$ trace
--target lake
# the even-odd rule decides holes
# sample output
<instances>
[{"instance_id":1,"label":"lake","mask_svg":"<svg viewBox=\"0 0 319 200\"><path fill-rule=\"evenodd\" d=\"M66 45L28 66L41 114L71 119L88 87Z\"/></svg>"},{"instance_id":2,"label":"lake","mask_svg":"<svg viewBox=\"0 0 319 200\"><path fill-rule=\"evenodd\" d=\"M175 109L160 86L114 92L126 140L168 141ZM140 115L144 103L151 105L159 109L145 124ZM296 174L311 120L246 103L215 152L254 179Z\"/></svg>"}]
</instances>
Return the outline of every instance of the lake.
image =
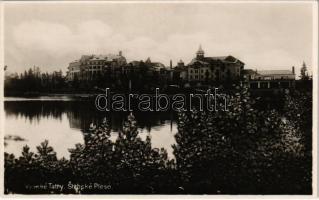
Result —
<instances>
[{"instance_id":1,"label":"lake","mask_svg":"<svg viewBox=\"0 0 319 200\"><path fill-rule=\"evenodd\" d=\"M94 101L83 101L73 100L65 97L14 98L7 97L4 102L5 120L5 152L14 154L20 157L23 145L28 145L31 151L36 152L36 147L42 142L47 139L56 152L58 158L64 157L69 158L69 148L73 148L78 143L84 143L84 135L88 130L91 123L100 124L104 117L109 118L112 131L111 138L113 141L117 136L117 132L121 130L122 125L129 113L119 112L102 112L97 110L94 105ZM177 132L176 115L172 112L134 112L139 128L139 135L143 140L150 134L153 148L165 148L168 152L169 157L173 158L172 151L172 146L175 142L174 134Z\"/></svg>"}]
</instances>

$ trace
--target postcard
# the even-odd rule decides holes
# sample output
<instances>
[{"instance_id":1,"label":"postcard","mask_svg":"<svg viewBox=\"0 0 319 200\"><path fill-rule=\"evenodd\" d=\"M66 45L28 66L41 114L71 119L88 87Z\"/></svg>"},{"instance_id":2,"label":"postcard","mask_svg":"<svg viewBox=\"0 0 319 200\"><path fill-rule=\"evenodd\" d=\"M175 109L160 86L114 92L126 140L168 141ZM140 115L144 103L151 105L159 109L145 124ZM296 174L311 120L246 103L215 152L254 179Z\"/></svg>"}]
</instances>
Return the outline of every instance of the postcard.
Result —
<instances>
[{"instance_id":1,"label":"postcard","mask_svg":"<svg viewBox=\"0 0 319 200\"><path fill-rule=\"evenodd\" d=\"M118 195L145 195L149 198L166 195L182 198L186 195L203 196L207 198L253 195L294 195L312 197L317 195L317 130L318 12L318 2L314 1L230 1L18 1L14 2L4 1L1 5L2 25L1 32L3 79L2 141L3 147L2 196L7 197L38 195L48 197L56 195L62 198L66 195L98 195L103 198Z\"/></svg>"}]
</instances>

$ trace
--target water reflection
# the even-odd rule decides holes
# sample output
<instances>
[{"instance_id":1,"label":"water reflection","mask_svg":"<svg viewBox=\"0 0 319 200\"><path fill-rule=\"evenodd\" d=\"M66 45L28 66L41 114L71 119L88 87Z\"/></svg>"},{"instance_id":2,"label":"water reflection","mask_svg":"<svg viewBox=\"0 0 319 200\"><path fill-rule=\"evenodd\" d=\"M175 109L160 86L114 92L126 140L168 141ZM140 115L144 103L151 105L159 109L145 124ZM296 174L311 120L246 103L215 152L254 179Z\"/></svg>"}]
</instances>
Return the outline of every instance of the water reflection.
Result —
<instances>
[{"instance_id":1,"label":"water reflection","mask_svg":"<svg viewBox=\"0 0 319 200\"><path fill-rule=\"evenodd\" d=\"M98 112L94 106L94 102L86 101L64 101L54 100L38 101L34 100L30 101L23 100L15 101L4 101L5 113L5 136L19 136L26 140L22 141L6 140L5 151L20 156L23 145L28 144L34 152L36 148L38 144L47 138L56 151L59 157L69 157L68 148L72 148L77 143L83 143L83 133L87 132L88 128L91 123L99 124L105 116L109 119L113 134L111 138L116 138L116 132L121 130L122 125L128 113L122 112ZM167 149L170 157L172 157L172 152L171 145L175 142L174 135L176 132L175 114L171 112L133 112L138 122L140 135L144 139L148 133L152 138L152 143L153 147L163 147Z\"/></svg>"}]
</instances>

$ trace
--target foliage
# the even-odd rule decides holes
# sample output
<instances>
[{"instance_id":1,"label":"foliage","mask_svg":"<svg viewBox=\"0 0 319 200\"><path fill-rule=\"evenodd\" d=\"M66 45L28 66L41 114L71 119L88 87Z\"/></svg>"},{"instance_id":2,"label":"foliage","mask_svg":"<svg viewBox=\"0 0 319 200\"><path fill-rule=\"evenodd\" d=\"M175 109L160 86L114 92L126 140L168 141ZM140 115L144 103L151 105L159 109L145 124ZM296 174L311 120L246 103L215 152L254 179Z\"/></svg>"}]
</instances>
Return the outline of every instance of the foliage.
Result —
<instances>
[{"instance_id":1,"label":"foliage","mask_svg":"<svg viewBox=\"0 0 319 200\"><path fill-rule=\"evenodd\" d=\"M56 92L66 88L66 83L61 70L58 72L56 71L52 73L41 73L40 69L37 67L33 67L35 68L31 68L18 76L17 72L14 76L10 77L6 77L5 83L4 87L5 95L11 95L16 93L19 94L30 94L38 92Z\"/></svg>"},{"instance_id":2,"label":"foliage","mask_svg":"<svg viewBox=\"0 0 319 200\"><path fill-rule=\"evenodd\" d=\"M300 70L300 79L303 80L309 80L311 78L308 73L307 67L304 61L303 64Z\"/></svg>"},{"instance_id":3,"label":"foliage","mask_svg":"<svg viewBox=\"0 0 319 200\"><path fill-rule=\"evenodd\" d=\"M259 110L256 106L258 99L252 99L246 87L238 87L227 98L229 102L228 111L199 112L195 110L191 112L179 112L178 131L175 136L176 143L173 147L174 160L170 160L165 149L152 148L150 135L143 141L139 136L136 119L131 113L114 140L107 118L97 127L92 124L89 133L85 135L84 144L76 144L74 148L70 149L70 159L58 159L52 147L45 141L38 146L36 153L30 152L28 145L23 148L22 155L18 158L11 154L5 153L5 193L69 193L84 194L88 193L145 194L279 194L311 194L311 117L311 94L297 91L286 95L286 102L282 112L275 110ZM52 182L60 184L65 186L63 190L30 188L25 187ZM106 189L96 188L67 188L70 183L82 185L92 183L104 186L111 186Z\"/></svg>"},{"instance_id":4,"label":"foliage","mask_svg":"<svg viewBox=\"0 0 319 200\"><path fill-rule=\"evenodd\" d=\"M158 193L171 190L167 186L168 178L173 176L174 166L174 161L168 159L166 150L153 148L151 146L151 138L148 136L144 142L140 137L139 138L135 119L133 115L129 115L128 121L124 123L123 130L114 142L110 138L110 129L106 118L98 128L92 125L90 132L85 138L85 144L76 144L74 148L69 150L71 154L70 160L62 159L57 159L52 147L48 145L48 141L44 141L41 145L37 147L37 153L30 152L28 146L24 147L22 155L19 159L15 159L13 154L5 154L5 177L6 193L42 193L62 192L49 188L41 190L37 188L26 188L27 185L38 185L50 183L57 183L65 186L63 193ZM98 187L91 189L71 188L73 189L66 188L71 181L74 184L90 184L104 186L106 187L102 189ZM169 185L175 184L171 182Z\"/></svg>"},{"instance_id":5,"label":"foliage","mask_svg":"<svg viewBox=\"0 0 319 200\"><path fill-rule=\"evenodd\" d=\"M251 99L247 89L238 87L230 99L229 111L222 113L197 112L181 113L179 117L178 132L175 137L177 143L174 147L174 154L176 158L177 168L186 191L193 193L253 194L306 193L311 191L311 157L305 156L306 150L304 140L304 134L296 124L296 120L301 124L305 122L298 119L284 118L276 110L260 111L254 108L255 100ZM308 115L306 120L311 121L311 116ZM307 154L312 151L309 148Z\"/></svg>"}]
</instances>

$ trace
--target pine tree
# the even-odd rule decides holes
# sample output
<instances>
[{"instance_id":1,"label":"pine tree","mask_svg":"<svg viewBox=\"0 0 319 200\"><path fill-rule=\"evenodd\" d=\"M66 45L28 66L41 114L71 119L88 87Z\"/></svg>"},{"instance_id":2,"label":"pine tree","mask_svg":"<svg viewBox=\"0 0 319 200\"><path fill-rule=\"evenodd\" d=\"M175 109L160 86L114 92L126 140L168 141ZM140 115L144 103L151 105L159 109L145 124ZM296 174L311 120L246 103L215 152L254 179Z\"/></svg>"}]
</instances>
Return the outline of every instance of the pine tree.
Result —
<instances>
[{"instance_id":1,"label":"pine tree","mask_svg":"<svg viewBox=\"0 0 319 200\"><path fill-rule=\"evenodd\" d=\"M288 188L283 188L283 181L291 180L292 183L297 181L281 167L284 166L292 170L301 169L291 164L298 159L303 156L304 147L301 142L299 132L291 122L283 120L282 116L274 110L264 111L257 110L255 107L255 100L251 99L250 95L247 88L237 87L235 92L229 96L229 111L225 112L200 112L180 113L178 123L178 132L176 135L176 145L173 146L178 170L186 191L196 192L201 191L205 193L225 193L234 192L242 193L251 192L256 193L261 192L286 190L293 191L293 185L285 186ZM278 185L274 186L273 181L278 181Z\"/></svg>"},{"instance_id":2,"label":"pine tree","mask_svg":"<svg viewBox=\"0 0 319 200\"><path fill-rule=\"evenodd\" d=\"M300 76L301 80L309 80L309 77L307 67L305 62L303 62L300 72Z\"/></svg>"}]
</instances>

